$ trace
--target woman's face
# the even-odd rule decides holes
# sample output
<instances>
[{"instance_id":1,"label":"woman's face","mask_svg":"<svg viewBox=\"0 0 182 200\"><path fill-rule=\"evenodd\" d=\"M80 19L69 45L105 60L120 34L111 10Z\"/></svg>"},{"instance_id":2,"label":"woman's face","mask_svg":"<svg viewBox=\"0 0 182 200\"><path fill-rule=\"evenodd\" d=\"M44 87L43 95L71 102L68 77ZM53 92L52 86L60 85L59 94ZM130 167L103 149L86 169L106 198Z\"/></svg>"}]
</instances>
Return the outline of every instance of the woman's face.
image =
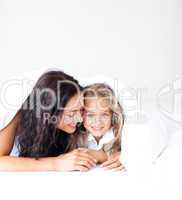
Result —
<instances>
[{"instance_id":1,"label":"woman's face","mask_svg":"<svg viewBox=\"0 0 182 200\"><path fill-rule=\"evenodd\" d=\"M80 97L79 95L75 95L69 100L65 107L59 123L57 126L59 129L64 131L70 134L74 133L76 129L76 126L78 122L82 122L82 118L81 113L82 106L80 101Z\"/></svg>"}]
</instances>

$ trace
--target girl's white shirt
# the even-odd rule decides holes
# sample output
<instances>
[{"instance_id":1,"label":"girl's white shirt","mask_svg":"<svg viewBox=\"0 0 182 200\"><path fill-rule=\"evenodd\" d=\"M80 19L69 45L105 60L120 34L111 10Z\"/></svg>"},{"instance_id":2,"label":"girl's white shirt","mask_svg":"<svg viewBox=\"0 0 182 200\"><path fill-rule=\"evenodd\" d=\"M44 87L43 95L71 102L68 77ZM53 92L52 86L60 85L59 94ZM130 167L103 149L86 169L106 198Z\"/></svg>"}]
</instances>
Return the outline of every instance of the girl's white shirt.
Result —
<instances>
[{"instance_id":1,"label":"girl's white shirt","mask_svg":"<svg viewBox=\"0 0 182 200\"><path fill-rule=\"evenodd\" d=\"M97 142L94 136L90 133L88 135L87 144L89 149L98 150L102 149L104 145L108 143L109 142L114 139L114 134L112 129L111 129L107 131L102 137L99 141L100 142Z\"/></svg>"}]
</instances>

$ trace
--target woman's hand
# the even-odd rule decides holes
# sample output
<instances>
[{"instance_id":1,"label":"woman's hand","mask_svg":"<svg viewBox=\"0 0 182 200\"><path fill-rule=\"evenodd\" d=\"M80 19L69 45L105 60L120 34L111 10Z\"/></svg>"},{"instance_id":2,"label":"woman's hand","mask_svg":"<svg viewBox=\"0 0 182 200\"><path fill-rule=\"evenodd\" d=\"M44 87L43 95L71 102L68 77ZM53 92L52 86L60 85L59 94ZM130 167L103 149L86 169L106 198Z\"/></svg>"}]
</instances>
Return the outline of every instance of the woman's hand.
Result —
<instances>
[{"instance_id":1,"label":"woman's hand","mask_svg":"<svg viewBox=\"0 0 182 200\"><path fill-rule=\"evenodd\" d=\"M54 158L53 165L54 165L53 168L57 171L87 171L93 167L96 166L97 160L91 155L89 153L87 150L87 149L82 148L78 148L69 153L67 153L63 155L57 156L59 157Z\"/></svg>"},{"instance_id":2,"label":"woman's hand","mask_svg":"<svg viewBox=\"0 0 182 200\"><path fill-rule=\"evenodd\" d=\"M110 156L109 156L107 161L101 164L101 167L107 170L118 171L124 170L125 168L122 164L120 160L120 152L118 152L114 154Z\"/></svg>"}]
</instances>

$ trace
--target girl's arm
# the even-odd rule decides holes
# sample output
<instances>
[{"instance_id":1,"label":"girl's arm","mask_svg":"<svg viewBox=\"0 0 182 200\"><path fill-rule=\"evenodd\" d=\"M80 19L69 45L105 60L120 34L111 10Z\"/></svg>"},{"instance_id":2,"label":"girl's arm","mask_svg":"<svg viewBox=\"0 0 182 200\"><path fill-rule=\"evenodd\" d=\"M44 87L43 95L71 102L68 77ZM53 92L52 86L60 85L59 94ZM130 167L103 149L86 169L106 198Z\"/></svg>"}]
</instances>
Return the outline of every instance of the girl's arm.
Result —
<instances>
[{"instance_id":1,"label":"girl's arm","mask_svg":"<svg viewBox=\"0 0 182 200\"><path fill-rule=\"evenodd\" d=\"M102 150L98 150L98 151L96 150L88 149L88 152L93 156L94 156L95 160L96 158L98 162L96 163L101 164L101 167L107 170L120 171L124 170L125 168L121 162L120 160L121 152L116 152L113 154L109 156Z\"/></svg>"},{"instance_id":2,"label":"girl's arm","mask_svg":"<svg viewBox=\"0 0 182 200\"><path fill-rule=\"evenodd\" d=\"M108 157L108 160L103 163L102 163L101 167L108 170L119 171L126 170L124 166L120 160L121 152L117 152L113 154Z\"/></svg>"},{"instance_id":3,"label":"girl's arm","mask_svg":"<svg viewBox=\"0 0 182 200\"><path fill-rule=\"evenodd\" d=\"M88 151L90 154L91 155L96 159L98 164L100 164L106 161L107 161L108 157L106 153L102 150L95 150L89 149Z\"/></svg>"}]
</instances>

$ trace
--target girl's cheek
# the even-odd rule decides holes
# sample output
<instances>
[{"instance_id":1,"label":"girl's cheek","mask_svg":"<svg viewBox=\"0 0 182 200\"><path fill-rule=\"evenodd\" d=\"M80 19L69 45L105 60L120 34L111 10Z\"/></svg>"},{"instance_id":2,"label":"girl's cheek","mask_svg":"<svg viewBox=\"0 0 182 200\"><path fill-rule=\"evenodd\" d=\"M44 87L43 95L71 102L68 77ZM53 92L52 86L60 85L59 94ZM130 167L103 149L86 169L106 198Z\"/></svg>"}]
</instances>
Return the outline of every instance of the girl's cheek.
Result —
<instances>
[{"instance_id":1,"label":"girl's cheek","mask_svg":"<svg viewBox=\"0 0 182 200\"><path fill-rule=\"evenodd\" d=\"M88 128L86 127L88 127L88 122L86 118L83 118L83 123L84 127Z\"/></svg>"},{"instance_id":2,"label":"girl's cheek","mask_svg":"<svg viewBox=\"0 0 182 200\"><path fill-rule=\"evenodd\" d=\"M111 121L106 121L104 124L104 126L110 128L111 126Z\"/></svg>"},{"instance_id":3,"label":"girl's cheek","mask_svg":"<svg viewBox=\"0 0 182 200\"><path fill-rule=\"evenodd\" d=\"M91 123L89 119L86 119L84 122L84 127L88 129L91 127Z\"/></svg>"},{"instance_id":4,"label":"girl's cheek","mask_svg":"<svg viewBox=\"0 0 182 200\"><path fill-rule=\"evenodd\" d=\"M91 124L89 120L87 118L86 122L86 126L89 127Z\"/></svg>"}]
</instances>

